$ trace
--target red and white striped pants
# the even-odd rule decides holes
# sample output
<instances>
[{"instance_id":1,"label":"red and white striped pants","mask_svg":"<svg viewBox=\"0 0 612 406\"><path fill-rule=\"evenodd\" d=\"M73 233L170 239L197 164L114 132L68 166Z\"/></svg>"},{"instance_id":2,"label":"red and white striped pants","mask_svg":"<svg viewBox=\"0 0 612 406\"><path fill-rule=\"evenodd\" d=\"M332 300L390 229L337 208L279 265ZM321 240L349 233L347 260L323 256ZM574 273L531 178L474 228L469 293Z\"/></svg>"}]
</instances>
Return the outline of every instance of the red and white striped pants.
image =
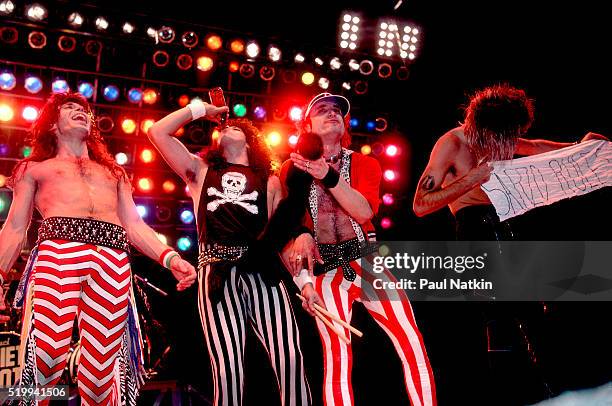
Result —
<instances>
[{"instance_id":1,"label":"red and white striped pants","mask_svg":"<svg viewBox=\"0 0 612 406\"><path fill-rule=\"evenodd\" d=\"M113 388L115 360L121 345L126 324L130 283L130 267L128 253L122 250L77 242L58 240L48 240L41 243L34 267L34 294L33 299L37 378L39 386L56 385L62 374L70 345L74 320L77 315L80 333L81 351L78 373L78 385L83 405L115 405L119 400Z\"/></svg>"},{"instance_id":2,"label":"red and white striped pants","mask_svg":"<svg viewBox=\"0 0 612 406\"><path fill-rule=\"evenodd\" d=\"M409 300L402 290L394 300L385 300L383 291L379 300L361 300L364 292L376 292L372 285L373 275L362 270L360 259L350 263L358 275L352 283L345 279L340 268L315 277L315 289L323 301L327 310L337 315L343 320L350 323L354 300L361 301L370 314L389 336L402 363L407 393L413 406L436 406L435 386L433 374L421 335L417 327ZM324 359L324 400L326 406L350 406L354 404L353 389L350 380L352 365L352 348L344 342L320 320L316 319L322 343ZM375 276L381 279L395 280L394 276L387 271ZM346 337L350 337L350 330L343 328L339 323L334 322L335 327L344 333Z\"/></svg>"}]
</instances>

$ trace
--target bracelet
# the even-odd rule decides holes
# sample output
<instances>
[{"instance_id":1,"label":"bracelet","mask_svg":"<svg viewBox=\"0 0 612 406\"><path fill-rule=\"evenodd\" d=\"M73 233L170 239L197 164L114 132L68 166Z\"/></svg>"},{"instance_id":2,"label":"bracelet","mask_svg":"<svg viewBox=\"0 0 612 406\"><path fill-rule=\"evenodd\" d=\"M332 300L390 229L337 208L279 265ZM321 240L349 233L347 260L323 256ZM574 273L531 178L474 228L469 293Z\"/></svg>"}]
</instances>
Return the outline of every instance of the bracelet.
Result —
<instances>
[{"instance_id":1,"label":"bracelet","mask_svg":"<svg viewBox=\"0 0 612 406\"><path fill-rule=\"evenodd\" d=\"M294 276L293 279L295 283L299 289L301 291L306 284L309 283L313 284L313 280L309 274L309 273L308 269L302 269L299 274L298 276Z\"/></svg>"},{"instance_id":2,"label":"bracelet","mask_svg":"<svg viewBox=\"0 0 612 406\"><path fill-rule=\"evenodd\" d=\"M333 188L337 186L340 178L340 173L330 166L327 173L324 178L321 179L321 183L327 188L329 189Z\"/></svg>"},{"instance_id":3,"label":"bracelet","mask_svg":"<svg viewBox=\"0 0 612 406\"><path fill-rule=\"evenodd\" d=\"M205 104L201 101L197 100L194 100L194 101L188 104L187 106L191 112L192 118L192 120L195 120L205 116L206 114Z\"/></svg>"},{"instance_id":4,"label":"bracelet","mask_svg":"<svg viewBox=\"0 0 612 406\"><path fill-rule=\"evenodd\" d=\"M172 249L165 249L160 256L159 263L164 267L168 269L170 269L170 264L172 259L176 256L180 256L177 252Z\"/></svg>"}]
</instances>

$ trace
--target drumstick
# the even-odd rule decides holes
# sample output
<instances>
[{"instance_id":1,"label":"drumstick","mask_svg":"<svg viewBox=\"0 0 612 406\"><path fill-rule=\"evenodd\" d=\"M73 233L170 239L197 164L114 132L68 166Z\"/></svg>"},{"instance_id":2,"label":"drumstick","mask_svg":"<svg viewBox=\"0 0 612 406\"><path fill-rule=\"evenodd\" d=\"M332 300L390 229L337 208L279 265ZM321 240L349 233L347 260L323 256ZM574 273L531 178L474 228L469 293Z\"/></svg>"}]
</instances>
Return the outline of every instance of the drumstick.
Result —
<instances>
[{"instance_id":1,"label":"drumstick","mask_svg":"<svg viewBox=\"0 0 612 406\"><path fill-rule=\"evenodd\" d=\"M319 313L326 315L332 319L332 320L336 321L344 327L348 328L352 332L358 336L363 338L363 333L343 320L331 313L324 308L315 303L314 305L315 309L319 311ZM297 295L303 301L307 300L298 293ZM327 319L324 320L327 321Z\"/></svg>"},{"instance_id":2,"label":"drumstick","mask_svg":"<svg viewBox=\"0 0 612 406\"><path fill-rule=\"evenodd\" d=\"M314 311L317 317L325 324L343 341L349 346L350 342L342 332L335 328L335 327L319 310L315 309Z\"/></svg>"}]
</instances>

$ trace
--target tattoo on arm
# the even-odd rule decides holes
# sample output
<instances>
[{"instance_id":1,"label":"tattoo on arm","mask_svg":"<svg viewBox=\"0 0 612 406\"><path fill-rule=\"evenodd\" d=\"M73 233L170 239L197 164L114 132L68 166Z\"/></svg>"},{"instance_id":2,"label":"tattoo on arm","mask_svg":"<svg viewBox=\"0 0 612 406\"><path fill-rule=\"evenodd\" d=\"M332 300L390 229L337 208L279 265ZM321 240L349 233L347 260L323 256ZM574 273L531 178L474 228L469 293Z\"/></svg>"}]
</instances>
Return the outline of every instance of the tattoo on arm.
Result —
<instances>
[{"instance_id":1,"label":"tattoo on arm","mask_svg":"<svg viewBox=\"0 0 612 406\"><path fill-rule=\"evenodd\" d=\"M421 184L424 190L428 191L432 190L435 184L435 182L433 176L429 175L428 176L424 178Z\"/></svg>"}]
</instances>

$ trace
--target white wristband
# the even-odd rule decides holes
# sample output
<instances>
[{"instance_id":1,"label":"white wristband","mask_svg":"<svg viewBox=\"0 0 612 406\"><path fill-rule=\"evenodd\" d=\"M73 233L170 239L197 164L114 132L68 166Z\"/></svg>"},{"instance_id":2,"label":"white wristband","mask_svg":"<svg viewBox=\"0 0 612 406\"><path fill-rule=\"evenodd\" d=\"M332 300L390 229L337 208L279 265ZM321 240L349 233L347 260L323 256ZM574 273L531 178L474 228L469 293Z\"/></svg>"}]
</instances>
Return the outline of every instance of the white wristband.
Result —
<instances>
[{"instance_id":1,"label":"white wristband","mask_svg":"<svg viewBox=\"0 0 612 406\"><path fill-rule=\"evenodd\" d=\"M192 120L195 120L205 116L206 114L205 104L202 101L198 100L194 100L194 101L188 104L187 106L190 110L192 115Z\"/></svg>"},{"instance_id":2,"label":"white wristband","mask_svg":"<svg viewBox=\"0 0 612 406\"><path fill-rule=\"evenodd\" d=\"M294 276L293 279L295 283L301 292L302 288L308 283L313 283L313 280L309 274L309 273L308 269L302 269L299 274L298 276Z\"/></svg>"}]
</instances>

